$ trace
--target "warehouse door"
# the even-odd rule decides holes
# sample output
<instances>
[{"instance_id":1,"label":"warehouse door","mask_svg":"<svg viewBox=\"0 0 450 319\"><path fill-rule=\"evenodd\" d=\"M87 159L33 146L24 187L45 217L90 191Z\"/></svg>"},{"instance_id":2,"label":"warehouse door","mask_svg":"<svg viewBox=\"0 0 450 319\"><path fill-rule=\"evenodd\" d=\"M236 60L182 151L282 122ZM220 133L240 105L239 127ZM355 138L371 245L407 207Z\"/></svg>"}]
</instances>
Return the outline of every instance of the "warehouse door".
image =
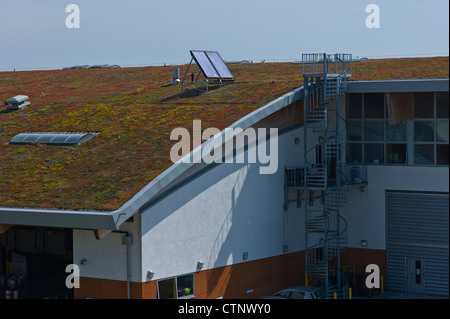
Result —
<instances>
[{"instance_id":1,"label":"warehouse door","mask_svg":"<svg viewBox=\"0 0 450 319\"><path fill-rule=\"evenodd\" d=\"M387 230L387 289L395 291L444 295L449 295L449 194L433 193L395 192L386 192Z\"/></svg>"}]
</instances>

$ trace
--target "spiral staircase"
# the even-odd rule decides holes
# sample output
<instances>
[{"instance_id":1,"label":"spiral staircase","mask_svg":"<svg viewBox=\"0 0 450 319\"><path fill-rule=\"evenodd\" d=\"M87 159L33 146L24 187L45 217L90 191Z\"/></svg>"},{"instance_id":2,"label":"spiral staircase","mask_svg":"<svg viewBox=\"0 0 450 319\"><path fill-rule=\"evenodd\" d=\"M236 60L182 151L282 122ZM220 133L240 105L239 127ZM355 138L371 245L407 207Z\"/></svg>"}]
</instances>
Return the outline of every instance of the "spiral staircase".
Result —
<instances>
[{"instance_id":1,"label":"spiral staircase","mask_svg":"<svg viewBox=\"0 0 450 319\"><path fill-rule=\"evenodd\" d=\"M347 198L347 178L342 172L344 151L346 144L346 126L345 121L339 114L339 97L346 91L346 78L351 75L351 66L352 58L351 54L302 54L302 67L305 93L304 102L304 171L302 175L305 198L305 236L306 248L305 261L307 284L321 286L329 297L345 298L347 292L345 279L340 268L340 255L346 247L347 242L346 233L347 223L340 213L341 208L345 205ZM319 135L318 142L313 142Z\"/></svg>"}]
</instances>

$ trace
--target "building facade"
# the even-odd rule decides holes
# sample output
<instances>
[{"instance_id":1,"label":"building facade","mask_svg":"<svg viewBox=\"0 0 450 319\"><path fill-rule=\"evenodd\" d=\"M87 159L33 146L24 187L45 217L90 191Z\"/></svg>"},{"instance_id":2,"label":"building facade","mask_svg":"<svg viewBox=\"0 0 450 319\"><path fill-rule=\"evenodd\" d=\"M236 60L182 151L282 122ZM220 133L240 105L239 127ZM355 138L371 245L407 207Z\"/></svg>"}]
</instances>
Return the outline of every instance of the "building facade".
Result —
<instances>
[{"instance_id":1,"label":"building facade","mask_svg":"<svg viewBox=\"0 0 450 319\"><path fill-rule=\"evenodd\" d=\"M286 189L286 167L304 167L304 124L303 109L304 87L287 94L235 122L230 128L278 128L276 150L278 167L274 174L260 174L260 168L268 165L263 163L175 163L121 207L112 213L62 211L4 208L0 209L2 260L11 260L8 255L16 251L64 251L59 261L52 264L61 266L72 263L79 267L80 286L70 292L77 298L257 298L294 285L314 284L305 277L305 206L321 204L305 202L302 190ZM448 196L449 192L448 149L448 79L411 79L413 80L349 81L346 93L339 98L339 113L346 121L346 175L348 179L358 177L364 182L348 188L347 199L340 212L346 221L346 244L340 256L340 268L346 270L346 282L358 291L366 275L366 266L378 264L385 290L448 295ZM234 159L241 152L247 160L256 145L248 145L242 150L231 150ZM0 266L11 272L12 263L2 262ZM321 134L308 134L308 139L319 140ZM11 228L7 225L28 225L30 233L23 227ZM205 147L205 142L192 152L197 152ZM47 260L43 268L53 263Z\"/></svg>"}]
</instances>

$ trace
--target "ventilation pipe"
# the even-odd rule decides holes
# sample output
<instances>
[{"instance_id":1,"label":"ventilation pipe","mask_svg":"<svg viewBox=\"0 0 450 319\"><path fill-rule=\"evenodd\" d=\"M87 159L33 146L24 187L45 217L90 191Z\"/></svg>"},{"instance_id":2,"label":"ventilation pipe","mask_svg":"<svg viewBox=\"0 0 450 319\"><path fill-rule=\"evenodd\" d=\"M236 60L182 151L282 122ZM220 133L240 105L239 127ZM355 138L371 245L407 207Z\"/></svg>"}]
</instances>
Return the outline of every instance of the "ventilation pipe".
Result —
<instances>
[{"instance_id":1,"label":"ventilation pipe","mask_svg":"<svg viewBox=\"0 0 450 319\"><path fill-rule=\"evenodd\" d=\"M176 85L180 83L181 82L180 79L180 68L173 68L173 78L171 82L172 85Z\"/></svg>"}]
</instances>

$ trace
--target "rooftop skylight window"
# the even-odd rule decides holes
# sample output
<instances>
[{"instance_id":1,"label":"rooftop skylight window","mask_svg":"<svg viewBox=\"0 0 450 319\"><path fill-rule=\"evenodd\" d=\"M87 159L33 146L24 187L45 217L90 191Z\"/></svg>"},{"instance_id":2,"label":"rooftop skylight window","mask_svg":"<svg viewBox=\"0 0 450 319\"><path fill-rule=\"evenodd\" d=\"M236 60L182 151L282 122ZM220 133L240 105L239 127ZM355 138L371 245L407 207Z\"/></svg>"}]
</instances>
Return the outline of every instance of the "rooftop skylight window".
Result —
<instances>
[{"instance_id":1,"label":"rooftop skylight window","mask_svg":"<svg viewBox=\"0 0 450 319\"><path fill-rule=\"evenodd\" d=\"M15 136L10 140L9 144L31 144L35 143L42 144L54 145L71 146L80 144L88 140L93 137L96 133L20 133Z\"/></svg>"}]
</instances>

